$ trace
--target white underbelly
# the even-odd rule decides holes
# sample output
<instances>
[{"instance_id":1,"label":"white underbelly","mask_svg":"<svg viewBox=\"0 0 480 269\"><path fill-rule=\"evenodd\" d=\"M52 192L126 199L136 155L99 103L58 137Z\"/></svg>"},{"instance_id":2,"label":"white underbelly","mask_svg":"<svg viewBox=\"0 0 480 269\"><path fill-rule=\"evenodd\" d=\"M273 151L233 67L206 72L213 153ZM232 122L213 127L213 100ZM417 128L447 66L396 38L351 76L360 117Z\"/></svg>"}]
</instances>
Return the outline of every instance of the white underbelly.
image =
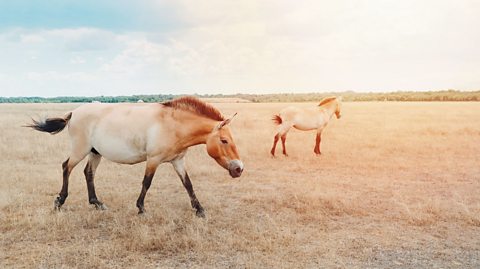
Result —
<instances>
[{"instance_id":1,"label":"white underbelly","mask_svg":"<svg viewBox=\"0 0 480 269\"><path fill-rule=\"evenodd\" d=\"M117 163L128 164L133 164L145 161L147 157L147 154L144 146L129 142L119 138L113 137L101 139L94 139L93 143L93 147L105 158L109 160Z\"/></svg>"},{"instance_id":2,"label":"white underbelly","mask_svg":"<svg viewBox=\"0 0 480 269\"><path fill-rule=\"evenodd\" d=\"M300 130L305 131L316 129L318 128L318 125L316 121L309 119L303 119L299 118L301 119L296 119L294 122L294 126L295 128Z\"/></svg>"},{"instance_id":3,"label":"white underbelly","mask_svg":"<svg viewBox=\"0 0 480 269\"><path fill-rule=\"evenodd\" d=\"M294 126L295 128L303 131L307 131L317 129L322 128L323 122L319 121L319 119L315 117L313 118L296 116L294 120Z\"/></svg>"}]
</instances>

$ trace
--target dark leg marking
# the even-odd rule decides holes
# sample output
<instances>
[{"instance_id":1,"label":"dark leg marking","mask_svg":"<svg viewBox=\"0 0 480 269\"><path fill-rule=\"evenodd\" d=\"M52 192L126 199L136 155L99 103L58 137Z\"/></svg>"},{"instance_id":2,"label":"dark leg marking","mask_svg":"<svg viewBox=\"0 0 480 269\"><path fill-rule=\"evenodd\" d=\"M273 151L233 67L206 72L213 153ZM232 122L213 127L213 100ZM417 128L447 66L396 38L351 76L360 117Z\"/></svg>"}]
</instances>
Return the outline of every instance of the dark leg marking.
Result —
<instances>
[{"instance_id":1,"label":"dark leg marking","mask_svg":"<svg viewBox=\"0 0 480 269\"><path fill-rule=\"evenodd\" d=\"M63 183L62 188L59 194L54 203L54 209L59 210L64 203L68 195L68 187L70 171L68 167L69 158L66 161L62 163L63 175Z\"/></svg>"},{"instance_id":2,"label":"dark leg marking","mask_svg":"<svg viewBox=\"0 0 480 269\"><path fill-rule=\"evenodd\" d=\"M321 134L317 133L316 138L316 144L314 150L314 152L318 155L322 154L321 153L320 148L321 138Z\"/></svg>"},{"instance_id":3,"label":"dark leg marking","mask_svg":"<svg viewBox=\"0 0 480 269\"><path fill-rule=\"evenodd\" d=\"M142 185L142 189L136 204L139 210L138 214L140 214L145 213L144 202L145 197L148 190L151 184L154 174L153 172L152 174L146 175L144 177Z\"/></svg>"},{"instance_id":4,"label":"dark leg marking","mask_svg":"<svg viewBox=\"0 0 480 269\"><path fill-rule=\"evenodd\" d=\"M94 183L94 173L93 168L90 162L88 162L84 170L84 174L86 179L88 194L89 203L95 205L96 209L106 210L107 209L105 205L100 201L98 199L96 195Z\"/></svg>"},{"instance_id":5,"label":"dark leg marking","mask_svg":"<svg viewBox=\"0 0 480 269\"><path fill-rule=\"evenodd\" d=\"M188 193L191 200L191 204L192 208L196 209L196 215L199 217L205 217L204 210L197 198L194 192L193 187L188 174L186 171L185 174L184 178L182 178L182 182L184 186Z\"/></svg>"},{"instance_id":6,"label":"dark leg marking","mask_svg":"<svg viewBox=\"0 0 480 269\"><path fill-rule=\"evenodd\" d=\"M274 141L271 151L271 155L274 156L275 156L275 151L277 143L279 139L279 134L277 134L276 136L275 134Z\"/></svg>"},{"instance_id":7,"label":"dark leg marking","mask_svg":"<svg viewBox=\"0 0 480 269\"><path fill-rule=\"evenodd\" d=\"M287 135L286 133L282 135L281 138L283 150L283 154L286 156L288 156L288 154L287 154L285 145L286 139L286 135Z\"/></svg>"}]
</instances>

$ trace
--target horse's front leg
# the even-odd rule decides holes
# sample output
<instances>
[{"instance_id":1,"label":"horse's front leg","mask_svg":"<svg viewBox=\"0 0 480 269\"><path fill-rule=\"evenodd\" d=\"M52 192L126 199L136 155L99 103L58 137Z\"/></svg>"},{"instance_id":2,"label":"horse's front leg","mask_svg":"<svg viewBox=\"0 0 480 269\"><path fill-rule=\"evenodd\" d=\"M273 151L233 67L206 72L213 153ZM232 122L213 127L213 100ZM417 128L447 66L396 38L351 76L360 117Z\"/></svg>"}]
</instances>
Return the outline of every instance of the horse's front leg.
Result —
<instances>
[{"instance_id":1,"label":"horse's front leg","mask_svg":"<svg viewBox=\"0 0 480 269\"><path fill-rule=\"evenodd\" d=\"M183 156L178 159L171 161L172 165L173 165L176 172L180 178L184 186L187 191L191 201L191 205L196 211L196 215L199 217L205 217L204 209L203 208L197 198L195 194L189 177L187 171L186 173L185 166L184 158Z\"/></svg>"},{"instance_id":2,"label":"horse's front leg","mask_svg":"<svg viewBox=\"0 0 480 269\"><path fill-rule=\"evenodd\" d=\"M314 151L317 156L321 154L320 148L321 138L321 132L317 132L316 138L316 142L315 146Z\"/></svg>"},{"instance_id":3,"label":"horse's front leg","mask_svg":"<svg viewBox=\"0 0 480 269\"><path fill-rule=\"evenodd\" d=\"M157 161L153 159L148 159L147 162L144 178L142 184L142 189L136 203L137 207L139 210L138 214L142 214L145 213L144 202L145 197L148 190L151 185L151 183L157 168L160 163L160 162Z\"/></svg>"}]
</instances>

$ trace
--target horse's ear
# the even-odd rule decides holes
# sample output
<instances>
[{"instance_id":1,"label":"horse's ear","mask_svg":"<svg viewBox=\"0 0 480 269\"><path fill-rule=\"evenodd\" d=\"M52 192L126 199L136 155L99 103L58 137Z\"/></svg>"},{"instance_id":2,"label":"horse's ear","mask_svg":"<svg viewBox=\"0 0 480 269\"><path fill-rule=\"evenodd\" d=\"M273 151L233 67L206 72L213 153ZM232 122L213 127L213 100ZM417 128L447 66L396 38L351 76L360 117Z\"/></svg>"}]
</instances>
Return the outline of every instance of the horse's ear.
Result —
<instances>
[{"instance_id":1,"label":"horse's ear","mask_svg":"<svg viewBox=\"0 0 480 269\"><path fill-rule=\"evenodd\" d=\"M221 129L222 128L231 122L231 121L237 114L236 112L233 116L221 122L217 127L217 129Z\"/></svg>"},{"instance_id":2,"label":"horse's ear","mask_svg":"<svg viewBox=\"0 0 480 269\"><path fill-rule=\"evenodd\" d=\"M318 106L321 106L325 104L330 102L331 101L335 100L338 97L334 96L330 96L332 97L327 97L321 100L321 101Z\"/></svg>"}]
</instances>

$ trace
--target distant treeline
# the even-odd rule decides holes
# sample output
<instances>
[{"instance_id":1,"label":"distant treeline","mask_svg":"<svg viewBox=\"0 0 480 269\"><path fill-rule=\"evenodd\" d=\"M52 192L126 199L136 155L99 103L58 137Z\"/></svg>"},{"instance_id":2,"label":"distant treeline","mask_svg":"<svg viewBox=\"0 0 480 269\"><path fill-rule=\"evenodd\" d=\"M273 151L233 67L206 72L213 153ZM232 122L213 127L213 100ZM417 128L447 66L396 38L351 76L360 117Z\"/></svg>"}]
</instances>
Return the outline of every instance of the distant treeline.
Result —
<instances>
[{"instance_id":1,"label":"distant treeline","mask_svg":"<svg viewBox=\"0 0 480 269\"><path fill-rule=\"evenodd\" d=\"M0 97L0 103L87 103L97 101L104 103L136 102L139 100L146 102L161 102L175 98L178 95L172 95L143 95L121 96L108 96L86 97L70 97L66 96L64 97L52 97L48 98L42 97Z\"/></svg>"},{"instance_id":2,"label":"distant treeline","mask_svg":"<svg viewBox=\"0 0 480 269\"><path fill-rule=\"evenodd\" d=\"M224 96L225 95L211 95L208 97L234 97L246 99L255 102L316 102L328 96L342 96L343 101L480 101L480 91L470 91L468 92L452 90L446 90L444 91L418 92L408 91L381 93L360 93L351 91L341 92L317 93L295 93L273 94L240 94Z\"/></svg>"},{"instance_id":3,"label":"distant treeline","mask_svg":"<svg viewBox=\"0 0 480 269\"><path fill-rule=\"evenodd\" d=\"M316 102L327 96L342 96L344 101L480 101L480 91L468 91L447 90L443 91L416 92L412 91L403 91L383 93L359 93L351 91L341 92L317 93L296 93L262 94L209 94L203 95L193 94L201 98L240 98L248 100L252 102ZM140 100L144 102L161 102L182 96L169 94L167 95L143 95L121 96L76 97L54 97L50 98L36 97L0 97L0 103L86 103L94 101L98 101L103 103L136 102Z\"/></svg>"}]
</instances>

